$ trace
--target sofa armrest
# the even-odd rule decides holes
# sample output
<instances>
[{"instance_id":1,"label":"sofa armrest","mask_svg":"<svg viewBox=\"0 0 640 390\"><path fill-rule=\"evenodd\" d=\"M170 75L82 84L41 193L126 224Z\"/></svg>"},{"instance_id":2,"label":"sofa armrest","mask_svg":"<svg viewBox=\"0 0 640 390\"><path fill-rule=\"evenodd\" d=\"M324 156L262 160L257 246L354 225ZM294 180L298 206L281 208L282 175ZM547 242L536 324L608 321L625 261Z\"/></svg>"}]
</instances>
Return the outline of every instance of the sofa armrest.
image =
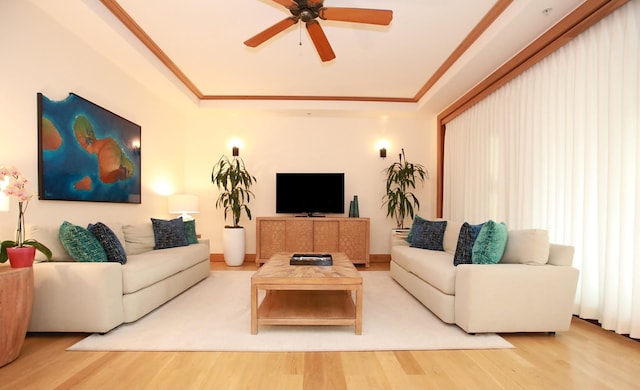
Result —
<instances>
[{"instance_id":1,"label":"sofa armrest","mask_svg":"<svg viewBox=\"0 0 640 390\"><path fill-rule=\"evenodd\" d=\"M455 286L455 321L463 329L469 333L496 332L548 332L565 331L569 329L572 315L579 272L574 267L549 265L538 266L518 264L465 265L457 266Z\"/></svg>"},{"instance_id":2,"label":"sofa armrest","mask_svg":"<svg viewBox=\"0 0 640 390\"><path fill-rule=\"evenodd\" d=\"M34 298L31 318L28 330L34 332L106 332L119 325L123 322L122 276L121 264L114 263L42 262L34 264Z\"/></svg>"}]
</instances>

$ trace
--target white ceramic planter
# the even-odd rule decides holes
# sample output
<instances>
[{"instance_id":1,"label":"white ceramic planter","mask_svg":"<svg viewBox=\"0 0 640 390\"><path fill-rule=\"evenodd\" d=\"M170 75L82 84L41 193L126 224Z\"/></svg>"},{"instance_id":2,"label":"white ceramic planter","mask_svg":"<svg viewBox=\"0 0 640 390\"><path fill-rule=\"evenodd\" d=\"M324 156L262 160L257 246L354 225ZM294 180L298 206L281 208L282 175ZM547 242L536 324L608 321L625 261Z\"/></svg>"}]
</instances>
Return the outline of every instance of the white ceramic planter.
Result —
<instances>
[{"instance_id":1,"label":"white ceramic planter","mask_svg":"<svg viewBox=\"0 0 640 390\"><path fill-rule=\"evenodd\" d=\"M223 250L225 262L228 266L239 266L243 264L245 255L245 228L224 228L223 235Z\"/></svg>"}]
</instances>

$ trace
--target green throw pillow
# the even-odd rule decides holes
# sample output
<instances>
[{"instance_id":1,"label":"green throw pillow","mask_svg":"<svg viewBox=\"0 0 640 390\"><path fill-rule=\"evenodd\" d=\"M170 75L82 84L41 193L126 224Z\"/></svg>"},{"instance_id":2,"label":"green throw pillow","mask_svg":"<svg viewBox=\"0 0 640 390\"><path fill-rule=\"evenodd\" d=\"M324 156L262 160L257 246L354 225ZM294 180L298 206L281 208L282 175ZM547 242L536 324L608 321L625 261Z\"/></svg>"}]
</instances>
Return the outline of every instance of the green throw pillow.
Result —
<instances>
[{"instance_id":1,"label":"green throw pillow","mask_svg":"<svg viewBox=\"0 0 640 390\"><path fill-rule=\"evenodd\" d=\"M507 226L503 223L499 224L489 219L482 227L473 245L472 252L472 264L497 264L503 256L507 240Z\"/></svg>"},{"instance_id":2,"label":"green throw pillow","mask_svg":"<svg viewBox=\"0 0 640 390\"><path fill-rule=\"evenodd\" d=\"M198 240L196 232L195 218L194 220L184 221L184 224L186 237L188 244L194 244L198 243Z\"/></svg>"},{"instance_id":3,"label":"green throw pillow","mask_svg":"<svg viewBox=\"0 0 640 390\"><path fill-rule=\"evenodd\" d=\"M91 232L84 228L64 221L59 230L59 238L63 246L74 260L80 262L107 262L107 256L101 244Z\"/></svg>"}]
</instances>

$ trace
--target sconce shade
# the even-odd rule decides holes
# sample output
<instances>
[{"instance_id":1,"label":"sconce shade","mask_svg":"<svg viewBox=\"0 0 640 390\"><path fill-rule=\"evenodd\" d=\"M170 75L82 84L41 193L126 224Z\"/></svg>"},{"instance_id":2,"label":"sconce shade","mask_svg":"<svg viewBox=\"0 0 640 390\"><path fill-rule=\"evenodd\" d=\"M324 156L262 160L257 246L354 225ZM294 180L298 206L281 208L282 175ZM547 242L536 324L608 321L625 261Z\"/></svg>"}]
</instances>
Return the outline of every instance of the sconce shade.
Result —
<instances>
[{"instance_id":1,"label":"sconce shade","mask_svg":"<svg viewBox=\"0 0 640 390\"><path fill-rule=\"evenodd\" d=\"M232 156L236 157L239 156L239 147L235 146L233 146L232 149Z\"/></svg>"},{"instance_id":2,"label":"sconce shade","mask_svg":"<svg viewBox=\"0 0 640 390\"><path fill-rule=\"evenodd\" d=\"M386 158L387 154L387 152L386 148L381 148L379 152L380 152L380 157L382 158Z\"/></svg>"},{"instance_id":3,"label":"sconce shade","mask_svg":"<svg viewBox=\"0 0 640 390\"><path fill-rule=\"evenodd\" d=\"M193 220L194 218L188 214L193 213L199 213L199 208L198 199L197 195L183 194L170 195L168 201L169 209L169 213L174 214L181 214L184 221L185 220Z\"/></svg>"}]
</instances>

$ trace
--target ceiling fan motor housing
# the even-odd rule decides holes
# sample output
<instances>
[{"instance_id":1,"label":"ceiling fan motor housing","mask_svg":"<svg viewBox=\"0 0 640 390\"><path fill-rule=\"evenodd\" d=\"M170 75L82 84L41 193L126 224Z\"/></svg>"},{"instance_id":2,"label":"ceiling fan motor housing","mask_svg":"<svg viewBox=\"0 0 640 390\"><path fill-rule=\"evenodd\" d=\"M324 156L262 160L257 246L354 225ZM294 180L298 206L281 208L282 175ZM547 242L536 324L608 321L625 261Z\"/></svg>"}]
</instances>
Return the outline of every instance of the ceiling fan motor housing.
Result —
<instances>
[{"instance_id":1,"label":"ceiling fan motor housing","mask_svg":"<svg viewBox=\"0 0 640 390\"><path fill-rule=\"evenodd\" d=\"M323 3L319 2L312 5L306 0L296 0L297 7L290 8L290 11L293 16L297 17L303 21L303 22L307 22L311 20L316 19L319 15L319 9L323 7Z\"/></svg>"}]
</instances>

